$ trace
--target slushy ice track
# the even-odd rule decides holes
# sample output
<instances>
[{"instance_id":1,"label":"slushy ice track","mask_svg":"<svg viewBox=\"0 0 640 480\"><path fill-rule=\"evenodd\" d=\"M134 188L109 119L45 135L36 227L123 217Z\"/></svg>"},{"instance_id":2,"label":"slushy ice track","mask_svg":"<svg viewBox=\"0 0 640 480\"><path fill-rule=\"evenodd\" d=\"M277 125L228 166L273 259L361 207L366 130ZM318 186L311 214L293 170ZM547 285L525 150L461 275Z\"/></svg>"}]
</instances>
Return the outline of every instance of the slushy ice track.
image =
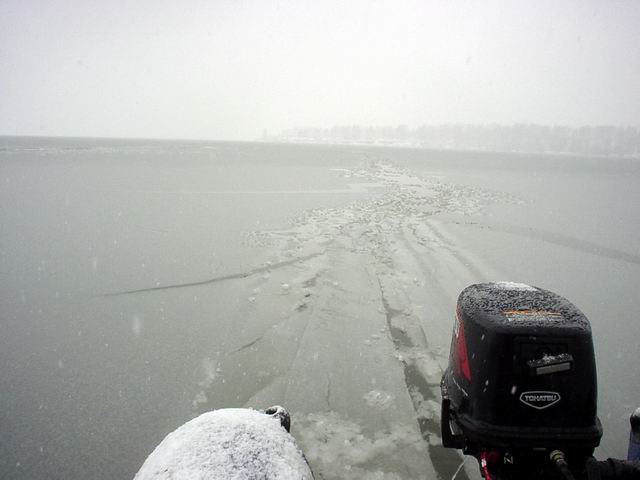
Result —
<instances>
[{"instance_id":1,"label":"slushy ice track","mask_svg":"<svg viewBox=\"0 0 640 480\"><path fill-rule=\"evenodd\" d=\"M230 285L237 290L251 291L244 321L251 324L251 338L235 338L236 345L203 362L204 377L193 401L194 413L231 405L258 407L274 403L284 403L294 414L293 428L312 463L315 457L317 478L347 478L332 466L343 458L323 459L328 450L308 452L328 437L309 436L315 428L332 422L352 425L355 440L367 437L351 419L362 419L362 391L367 391L366 385L352 385L363 380L349 368L371 375L371 362L383 361L383 375L403 375L403 379L386 378L387 384L402 385L430 460L424 465L414 454L415 465L405 468L400 460L388 471L403 478L468 478L460 453L441 447L439 413L439 381L447 359L456 296L461 287L496 275L449 238L439 218L439 213L467 214L477 212L486 202L506 200L486 192L425 179L386 164L376 163L351 174L384 189L384 194L340 208L320 209L306 212L285 230L250 233L247 242L270 252L271 262L248 271L194 282L115 292L105 296L149 294L160 291ZM380 409L379 426L399 442L411 437L398 432L390 405L395 405L393 396L375 388L365 395L365 401ZM387 469L372 455L352 459L358 467L370 462L376 474ZM352 342L369 334L365 359L354 355ZM371 471L366 468L350 470L348 478L366 478ZM369 443L373 452L383 452L384 439L377 437ZM272 303L255 304L267 296ZM328 358L326 350L339 358ZM319 418L316 412L329 412Z\"/></svg>"}]
</instances>

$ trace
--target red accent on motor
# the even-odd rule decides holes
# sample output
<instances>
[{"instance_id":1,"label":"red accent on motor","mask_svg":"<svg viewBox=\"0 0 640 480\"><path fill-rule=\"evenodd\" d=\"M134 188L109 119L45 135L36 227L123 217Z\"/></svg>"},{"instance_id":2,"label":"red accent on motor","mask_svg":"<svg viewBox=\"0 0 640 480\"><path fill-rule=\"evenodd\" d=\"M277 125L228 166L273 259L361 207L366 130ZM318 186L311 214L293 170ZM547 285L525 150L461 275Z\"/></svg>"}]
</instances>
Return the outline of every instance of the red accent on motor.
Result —
<instances>
[{"instance_id":1,"label":"red accent on motor","mask_svg":"<svg viewBox=\"0 0 640 480\"><path fill-rule=\"evenodd\" d=\"M464 324L460 319L459 310L456 308L456 327L455 329L456 345L455 349L457 354L457 366L459 373L469 381L471 381L471 374L464 329Z\"/></svg>"}]
</instances>

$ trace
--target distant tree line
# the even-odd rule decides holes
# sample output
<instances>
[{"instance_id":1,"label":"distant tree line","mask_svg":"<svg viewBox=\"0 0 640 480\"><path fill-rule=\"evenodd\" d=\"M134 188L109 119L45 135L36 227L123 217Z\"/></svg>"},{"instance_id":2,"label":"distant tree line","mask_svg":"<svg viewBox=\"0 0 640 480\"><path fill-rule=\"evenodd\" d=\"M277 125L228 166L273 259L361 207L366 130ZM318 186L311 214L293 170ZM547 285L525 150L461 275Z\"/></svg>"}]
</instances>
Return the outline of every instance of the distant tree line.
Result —
<instances>
[{"instance_id":1,"label":"distant tree line","mask_svg":"<svg viewBox=\"0 0 640 480\"><path fill-rule=\"evenodd\" d=\"M594 155L640 156L640 127L594 126L571 127L561 126L547 126L531 124L499 125L454 125L425 126L410 128L406 126L374 126L364 127L356 125L334 126L330 128L295 128L284 131L272 140L291 142L335 143L385 145L400 145L439 149L472 150L541 153L564 153Z\"/></svg>"}]
</instances>

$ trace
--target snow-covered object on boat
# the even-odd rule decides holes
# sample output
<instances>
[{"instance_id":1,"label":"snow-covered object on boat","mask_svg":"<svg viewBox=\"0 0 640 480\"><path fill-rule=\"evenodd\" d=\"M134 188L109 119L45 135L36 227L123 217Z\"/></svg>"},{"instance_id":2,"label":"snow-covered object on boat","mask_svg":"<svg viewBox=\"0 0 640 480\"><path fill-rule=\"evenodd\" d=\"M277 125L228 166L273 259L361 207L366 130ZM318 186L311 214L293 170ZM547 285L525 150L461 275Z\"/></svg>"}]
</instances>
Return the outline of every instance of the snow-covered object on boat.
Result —
<instances>
[{"instance_id":1,"label":"snow-covered object on boat","mask_svg":"<svg viewBox=\"0 0 640 480\"><path fill-rule=\"evenodd\" d=\"M212 480L216 479L235 480L264 479L302 480L313 479L312 473L301 451L293 438L285 428L288 427L288 415L284 409L273 407L265 413L249 409L222 409L205 413L181 426L166 437L149 456L137 474L134 480Z\"/></svg>"}]
</instances>

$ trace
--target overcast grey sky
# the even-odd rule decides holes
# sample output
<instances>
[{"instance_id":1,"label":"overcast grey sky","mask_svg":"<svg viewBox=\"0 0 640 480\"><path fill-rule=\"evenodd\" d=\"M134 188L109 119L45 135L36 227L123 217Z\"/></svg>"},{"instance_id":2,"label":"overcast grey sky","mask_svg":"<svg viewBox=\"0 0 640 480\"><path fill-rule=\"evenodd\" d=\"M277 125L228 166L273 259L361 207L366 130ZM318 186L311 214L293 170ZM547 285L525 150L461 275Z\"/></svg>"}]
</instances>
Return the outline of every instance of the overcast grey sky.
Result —
<instances>
[{"instance_id":1,"label":"overcast grey sky","mask_svg":"<svg viewBox=\"0 0 640 480\"><path fill-rule=\"evenodd\" d=\"M151 0L0 0L0 134L227 139L256 139L267 128L270 134L291 127L343 124L376 125L462 123L510 123L640 125L640 1L553 0L507 1L420 0L298 1L241 0L177 1Z\"/></svg>"}]
</instances>

